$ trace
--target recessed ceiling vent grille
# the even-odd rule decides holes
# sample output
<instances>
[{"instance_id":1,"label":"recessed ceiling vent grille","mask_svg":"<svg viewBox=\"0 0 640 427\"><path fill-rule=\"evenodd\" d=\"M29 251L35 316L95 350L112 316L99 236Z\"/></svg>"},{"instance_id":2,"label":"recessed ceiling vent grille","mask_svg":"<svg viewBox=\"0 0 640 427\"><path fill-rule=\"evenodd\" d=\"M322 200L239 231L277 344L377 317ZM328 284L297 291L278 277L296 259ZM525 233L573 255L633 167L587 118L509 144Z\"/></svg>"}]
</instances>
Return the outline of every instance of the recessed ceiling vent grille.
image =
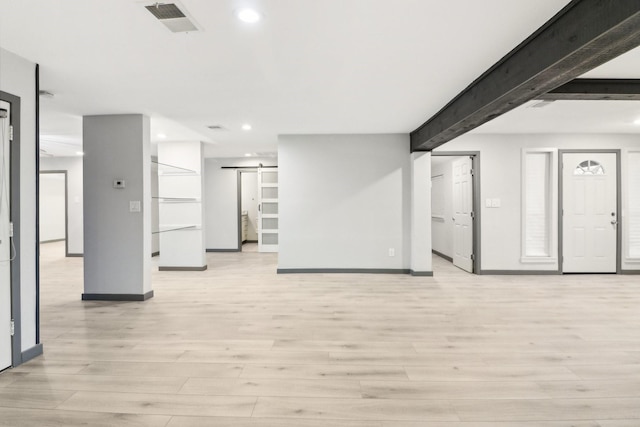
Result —
<instances>
[{"instance_id":1,"label":"recessed ceiling vent grille","mask_svg":"<svg viewBox=\"0 0 640 427\"><path fill-rule=\"evenodd\" d=\"M171 32L189 32L198 31L198 27L194 23L175 3L156 3L149 6L145 6L146 9L168 28Z\"/></svg>"},{"instance_id":2,"label":"recessed ceiling vent grille","mask_svg":"<svg viewBox=\"0 0 640 427\"><path fill-rule=\"evenodd\" d=\"M227 129L220 125L209 125L208 128L215 131L224 131Z\"/></svg>"}]
</instances>

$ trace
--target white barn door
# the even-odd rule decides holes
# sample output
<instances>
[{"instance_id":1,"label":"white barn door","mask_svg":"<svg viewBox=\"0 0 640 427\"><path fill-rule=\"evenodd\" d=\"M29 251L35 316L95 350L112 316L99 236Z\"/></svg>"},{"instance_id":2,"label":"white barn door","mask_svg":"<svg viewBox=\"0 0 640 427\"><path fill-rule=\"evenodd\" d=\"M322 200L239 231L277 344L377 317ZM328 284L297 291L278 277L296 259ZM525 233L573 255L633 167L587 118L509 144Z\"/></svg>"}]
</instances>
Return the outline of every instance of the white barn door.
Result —
<instances>
[{"instance_id":1,"label":"white barn door","mask_svg":"<svg viewBox=\"0 0 640 427\"><path fill-rule=\"evenodd\" d=\"M464 157L452 162L453 174L453 222L454 230L453 253L453 264L462 269L469 272L473 272L473 214L472 210L473 202L473 191L472 159L469 157Z\"/></svg>"},{"instance_id":2,"label":"white barn door","mask_svg":"<svg viewBox=\"0 0 640 427\"><path fill-rule=\"evenodd\" d=\"M0 109L7 111L7 118L0 118L0 370L6 369L12 365L12 343L10 321L11 323L11 267L12 249L9 232L10 228L10 150L9 132L10 120L10 109L8 103L0 101Z\"/></svg>"},{"instance_id":3,"label":"white barn door","mask_svg":"<svg viewBox=\"0 0 640 427\"><path fill-rule=\"evenodd\" d=\"M617 157L615 153L563 153L563 260L562 269L563 273L615 273L617 260L617 229L618 223L617 200Z\"/></svg>"},{"instance_id":4,"label":"white barn door","mask_svg":"<svg viewBox=\"0 0 640 427\"><path fill-rule=\"evenodd\" d=\"M258 173L258 246L259 252L278 252L278 224L279 219L278 214L278 173L277 168L259 168Z\"/></svg>"}]
</instances>

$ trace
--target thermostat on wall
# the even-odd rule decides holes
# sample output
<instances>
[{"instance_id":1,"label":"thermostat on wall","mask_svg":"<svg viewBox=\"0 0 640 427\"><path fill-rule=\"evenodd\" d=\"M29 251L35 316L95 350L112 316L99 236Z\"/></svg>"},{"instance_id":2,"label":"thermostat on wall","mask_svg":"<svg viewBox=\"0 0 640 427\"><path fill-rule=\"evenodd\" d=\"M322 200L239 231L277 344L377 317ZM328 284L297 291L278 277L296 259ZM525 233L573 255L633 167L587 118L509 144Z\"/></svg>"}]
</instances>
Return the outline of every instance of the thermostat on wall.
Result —
<instances>
[{"instance_id":1,"label":"thermostat on wall","mask_svg":"<svg viewBox=\"0 0 640 427\"><path fill-rule=\"evenodd\" d=\"M125 180L119 179L115 179L113 182L113 187L117 189L120 189L125 188Z\"/></svg>"}]
</instances>

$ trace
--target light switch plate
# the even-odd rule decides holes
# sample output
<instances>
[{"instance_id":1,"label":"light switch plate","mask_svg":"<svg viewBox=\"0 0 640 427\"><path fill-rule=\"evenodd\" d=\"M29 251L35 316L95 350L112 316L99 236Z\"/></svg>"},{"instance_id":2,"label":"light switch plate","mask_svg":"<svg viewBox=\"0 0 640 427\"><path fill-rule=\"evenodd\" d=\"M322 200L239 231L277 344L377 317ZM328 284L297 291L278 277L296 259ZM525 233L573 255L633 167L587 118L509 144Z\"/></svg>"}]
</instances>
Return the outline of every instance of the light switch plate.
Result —
<instances>
[{"instance_id":1,"label":"light switch plate","mask_svg":"<svg viewBox=\"0 0 640 427\"><path fill-rule=\"evenodd\" d=\"M501 200L499 198L496 198L492 199L492 206L493 208L497 208L501 207Z\"/></svg>"},{"instance_id":2,"label":"light switch plate","mask_svg":"<svg viewBox=\"0 0 640 427\"><path fill-rule=\"evenodd\" d=\"M492 206L492 199L487 198L485 201L485 207L487 208L491 208Z\"/></svg>"},{"instance_id":3,"label":"light switch plate","mask_svg":"<svg viewBox=\"0 0 640 427\"><path fill-rule=\"evenodd\" d=\"M131 213L134 213L141 212L141 201L130 201L129 204L129 209Z\"/></svg>"}]
</instances>

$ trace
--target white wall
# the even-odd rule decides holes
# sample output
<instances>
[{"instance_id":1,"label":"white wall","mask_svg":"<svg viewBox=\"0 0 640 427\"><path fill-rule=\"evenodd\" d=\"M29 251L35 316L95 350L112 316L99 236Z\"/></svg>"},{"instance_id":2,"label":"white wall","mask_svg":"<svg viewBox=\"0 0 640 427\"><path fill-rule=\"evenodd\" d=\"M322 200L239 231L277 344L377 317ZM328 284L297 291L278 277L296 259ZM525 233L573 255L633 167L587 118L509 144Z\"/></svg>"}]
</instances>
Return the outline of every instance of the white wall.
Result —
<instances>
[{"instance_id":1,"label":"white wall","mask_svg":"<svg viewBox=\"0 0 640 427\"><path fill-rule=\"evenodd\" d=\"M279 136L280 243L279 252L279 269L308 269L327 268L408 270L410 266L411 176L411 161L408 135L390 134L386 135L347 135ZM389 256L389 248L394 248L395 256Z\"/></svg>"},{"instance_id":2,"label":"white wall","mask_svg":"<svg viewBox=\"0 0 640 427\"><path fill-rule=\"evenodd\" d=\"M82 180L83 168L83 157L40 157L40 171L63 170L67 171L67 186L68 196L67 200L68 230L68 252L72 255L81 255L83 252L83 184Z\"/></svg>"},{"instance_id":3,"label":"white wall","mask_svg":"<svg viewBox=\"0 0 640 427\"><path fill-rule=\"evenodd\" d=\"M21 241L20 258L21 288L21 314L22 318L21 333L21 345L23 351L30 349L36 345L36 266L35 256L36 246L36 205L35 128L35 100L36 96L35 81L35 64L1 48L0 50L0 90L19 97L21 101L21 112L20 173L20 201L21 205L20 222L20 237Z\"/></svg>"},{"instance_id":4,"label":"white wall","mask_svg":"<svg viewBox=\"0 0 640 427\"><path fill-rule=\"evenodd\" d=\"M278 164L278 160L273 158L207 158L205 162L205 215L206 237L206 248L212 250L236 250L238 246L238 186L237 169L222 169L222 167L254 167L261 163L265 166L274 166Z\"/></svg>"},{"instance_id":5,"label":"white wall","mask_svg":"<svg viewBox=\"0 0 640 427\"><path fill-rule=\"evenodd\" d=\"M432 275L432 254L431 231L431 187L430 183L431 169L431 152L415 152L410 154L411 168L411 197L410 216L411 220L410 233L410 264L411 274L418 275Z\"/></svg>"},{"instance_id":6,"label":"white wall","mask_svg":"<svg viewBox=\"0 0 640 427\"><path fill-rule=\"evenodd\" d=\"M505 135L467 134L440 147L436 151L472 150L481 152L481 231L481 269L486 270L558 270L558 263L548 265L522 264L520 260L521 256L521 157L523 148L585 149L599 149L606 148L622 150L622 195L626 194L628 186L626 159L629 150L637 149L639 139L638 135L556 134L515 134ZM486 208L482 201L488 198L500 198L501 208ZM639 264L623 256L622 269L638 269ZM557 202L558 192L554 187L552 196ZM558 243L557 234L552 236L555 247ZM627 253L625 240L623 237L623 254ZM626 198L623 196L623 221ZM557 216L555 212L552 222L558 222ZM557 169L557 162L553 167Z\"/></svg>"},{"instance_id":7,"label":"white wall","mask_svg":"<svg viewBox=\"0 0 640 427\"><path fill-rule=\"evenodd\" d=\"M47 242L63 240L66 238L66 173L40 173L39 197L40 209L39 234L40 242Z\"/></svg>"}]
</instances>

